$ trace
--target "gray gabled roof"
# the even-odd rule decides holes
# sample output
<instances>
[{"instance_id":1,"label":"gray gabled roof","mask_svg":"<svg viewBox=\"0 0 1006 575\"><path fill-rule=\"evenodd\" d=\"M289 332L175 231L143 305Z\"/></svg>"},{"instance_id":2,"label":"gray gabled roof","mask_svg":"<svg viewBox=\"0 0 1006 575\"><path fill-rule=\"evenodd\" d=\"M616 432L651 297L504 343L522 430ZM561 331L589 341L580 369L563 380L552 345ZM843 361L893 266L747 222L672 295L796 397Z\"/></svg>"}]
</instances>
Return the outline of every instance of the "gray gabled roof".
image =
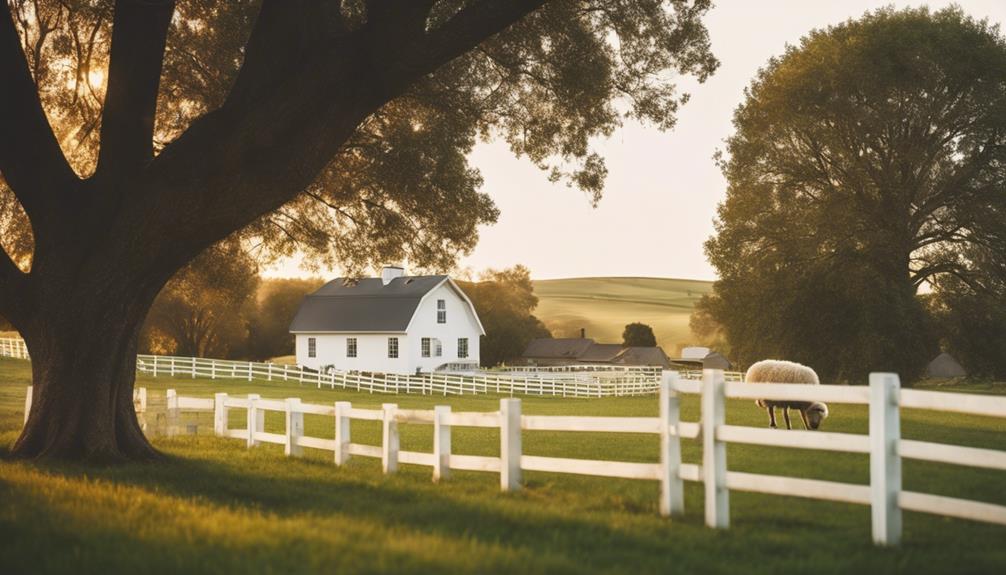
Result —
<instances>
[{"instance_id":1,"label":"gray gabled roof","mask_svg":"<svg viewBox=\"0 0 1006 575\"><path fill-rule=\"evenodd\" d=\"M595 343L590 338L538 338L530 341L522 356L526 358L547 359L575 359Z\"/></svg>"},{"instance_id":2,"label":"gray gabled roof","mask_svg":"<svg viewBox=\"0 0 1006 575\"><path fill-rule=\"evenodd\" d=\"M380 278L366 278L355 280L337 279L327 283L315 292L305 297L290 326L290 332L405 332L423 297L432 290L448 279L446 275L429 276L406 276L395 278L385 286Z\"/></svg>"}]
</instances>

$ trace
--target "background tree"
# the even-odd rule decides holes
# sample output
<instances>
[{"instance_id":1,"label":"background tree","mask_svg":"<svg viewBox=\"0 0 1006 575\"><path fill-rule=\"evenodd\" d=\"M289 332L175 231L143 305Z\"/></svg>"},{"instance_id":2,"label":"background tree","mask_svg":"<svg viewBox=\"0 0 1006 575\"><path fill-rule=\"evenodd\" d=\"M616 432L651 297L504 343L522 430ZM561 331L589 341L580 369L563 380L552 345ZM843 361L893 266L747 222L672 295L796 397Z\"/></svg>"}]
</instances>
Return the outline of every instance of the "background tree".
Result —
<instances>
[{"instance_id":1,"label":"background tree","mask_svg":"<svg viewBox=\"0 0 1006 575\"><path fill-rule=\"evenodd\" d=\"M706 252L721 276L707 310L724 327L735 359L744 364L773 355L810 363L827 377L864 383L867 371L896 371L910 382L935 352L935 338L916 292L925 283L941 289L940 279L951 276L985 293L1006 258L1006 85L1006 43L996 27L967 17L957 8L932 13L925 8L875 11L860 19L813 32L761 70L734 116L735 134L728 140L726 159L721 163L729 188Z\"/></svg>"},{"instance_id":2,"label":"background tree","mask_svg":"<svg viewBox=\"0 0 1006 575\"><path fill-rule=\"evenodd\" d=\"M320 279L271 279L263 280L259 289L255 311L250 316L248 350L250 357L257 360L265 360L280 356L294 355L294 338L289 332L289 326L305 295L315 291L325 282Z\"/></svg>"},{"instance_id":3,"label":"background tree","mask_svg":"<svg viewBox=\"0 0 1006 575\"><path fill-rule=\"evenodd\" d=\"M603 187L605 164L590 148L590 138L610 134L626 114L669 129L685 97L674 90L675 73L706 78L716 67L701 20L710 2L490 0L189 1L185 2L122 0L69 0L54 2L0 1L0 172L9 190L0 205L4 252L0 257L0 312L19 329L31 352L36 401L13 451L16 456L134 460L157 456L137 425L131 401L139 329L157 293L178 270L212 245L239 232L265 258L302 249L316 260L337 259L351 269L407 256L414 267L442 268L475 245L477 225L495 220L496 210L464 157L478 138L504 138L514 151L597 198Z\"/></svg>"},{"instance_id":4,"label":"background tree","mask_svg":"<svg viewBox=\"0 0 1006 575\"><path fill-rule=\"evenodd\" d=\"M689 326L697 344L715 350L728 358L732 357L730 345L723 325L716 319L713 308L718 304L715 294L707 294L702 296L696 304L689 318Z\"/></svg>"},{"instance_id":5,"label":"background tree","mask_svg":"<svg viewBox=\"0 0 1006 575\"><path fill-rule=\"evenodd\" d=\"M650 326L639 322L635 322L626 325L622 335L623 341L623 345L628 346L653 347L657 345L654 333Z\"/></svg>"},{"instance_id":6,"label":"background tree","mask_svg":"<svg viewBox=\"0 0 1006 575\"><path fill-rule=\"evenodd\" d=\"M152 351L182 356L223 358L246 355L248 339L248 324L254 311L256 293L259 282L257 266L235 241L216 245L198 257L171 280L156 298L143 328L140 341Z\"/></svg>"},{"instance_id":7,"label":"background tree","mask_svg":"<svg viewBox=\"0 0 1006 575\"><path fill-rule=\"evenodd\" d=\"M971 376L983 377L1006 380L1006 273L986 290L978 290L956 276L948 275L939 278L936 291L929 297L943 348L954 356L966 369Z\"/></svg>"},{"instance_id":8,"label":"background tree","mask_svg":"<svg viewBox=\"0 0 1006 575\"><path fill-rule=\"evenodd\" d=\"M518 265L511 268L502 270L488 270L482 274L479 282L458 282L473 303L486 332L480 342L480 361L483 366L497 366L520 357L531 340L544 337L551 337L549 330L532 314L538 303L538 299L534 294L529 270L525 266Z\"/></svg>"}]
</instances>

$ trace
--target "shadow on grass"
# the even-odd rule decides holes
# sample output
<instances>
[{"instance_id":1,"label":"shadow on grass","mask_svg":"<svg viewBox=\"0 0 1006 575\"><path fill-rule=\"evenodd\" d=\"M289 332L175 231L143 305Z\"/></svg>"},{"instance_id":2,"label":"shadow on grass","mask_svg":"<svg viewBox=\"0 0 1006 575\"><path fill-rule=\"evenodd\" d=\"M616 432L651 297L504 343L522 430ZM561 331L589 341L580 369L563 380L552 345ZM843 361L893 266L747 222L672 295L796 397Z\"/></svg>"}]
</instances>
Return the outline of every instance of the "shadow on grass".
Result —
<instances>
[{"instance_id":1,"label":"shadow on grass","mask_svg":"<svg viewBox=\"0 0 1006 575\"><path fill-rule=\"evenodd\" d=\"M527 490L516 494L499 494L495 475L464 474L454 484L430 485L427 473L406 466L399 476L384 478L373 463L356 461L343 470L319 459L289 460L270 447L249 451L217 439L163 441L162 445L175 454L162 463L99 467L65 464L35 464L36 470L72 480L100 480L241 511L311 519L359 518L381 526L388 532L415 532L509 548L521 557L549 558L549 571L609 571L737 573L770 572L916 571L922 572L956 564L955 558L970 544L935 555L923 536L901 553L873 548L869 543L868 520L861 508L829 503L813 503L812 514L800 507L786 508L789 500L756 498L741 493L735 500L740 516L755 508L760 519L755 523L742 521L729 532L717 532L703 527L701 489L689 485L687 501L689 516L672 522L656 516L656 489L652 489L653 506L641 506L630 493L628 509L601 509L591 505L592 494L568 490L600 485L592 481L563 480L553 497L551 480L531 480ZM420 572L436 566L415 561L409 569ZM197 457L188 457L197 448Z\"/></svg>"}]
</instances>

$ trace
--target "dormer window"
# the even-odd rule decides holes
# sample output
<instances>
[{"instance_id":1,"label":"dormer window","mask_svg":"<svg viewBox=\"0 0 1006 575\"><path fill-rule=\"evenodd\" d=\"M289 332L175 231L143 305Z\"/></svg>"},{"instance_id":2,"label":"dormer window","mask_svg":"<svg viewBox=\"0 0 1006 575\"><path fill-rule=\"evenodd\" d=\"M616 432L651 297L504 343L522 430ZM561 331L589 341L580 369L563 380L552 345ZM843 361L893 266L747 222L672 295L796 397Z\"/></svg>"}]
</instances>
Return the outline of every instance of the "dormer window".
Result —
<instances>
[{"instance_id":1,"label":"dormer window","mask_svg":"<svg viewBox=\"0 0 1006 575\"><path fill-rule=\"evenodd\" d=\"M437 324L446 324L446 300L442 299L437 299Z\"/></svg>"}]
</instances>

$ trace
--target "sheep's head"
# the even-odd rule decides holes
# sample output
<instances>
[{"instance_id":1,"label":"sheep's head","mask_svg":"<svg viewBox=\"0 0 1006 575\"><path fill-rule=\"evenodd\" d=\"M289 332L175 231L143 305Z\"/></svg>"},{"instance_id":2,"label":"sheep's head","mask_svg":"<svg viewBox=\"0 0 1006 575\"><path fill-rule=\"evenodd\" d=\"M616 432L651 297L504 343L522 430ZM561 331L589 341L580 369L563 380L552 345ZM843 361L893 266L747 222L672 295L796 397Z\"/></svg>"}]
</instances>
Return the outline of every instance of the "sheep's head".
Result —
<instances>
[{"instance_id":1,"label":"sheep's head","mask_svg":"<svg viewBox=\"0 0 1006 575\"><path fill-rule=\"evenodd\" d=\"M829 414L827 405L821 402L813 402L806 410L806 419L809 427L813 430L817 430L823 421L827 418Z\"/></svg>"}]
</instances>

